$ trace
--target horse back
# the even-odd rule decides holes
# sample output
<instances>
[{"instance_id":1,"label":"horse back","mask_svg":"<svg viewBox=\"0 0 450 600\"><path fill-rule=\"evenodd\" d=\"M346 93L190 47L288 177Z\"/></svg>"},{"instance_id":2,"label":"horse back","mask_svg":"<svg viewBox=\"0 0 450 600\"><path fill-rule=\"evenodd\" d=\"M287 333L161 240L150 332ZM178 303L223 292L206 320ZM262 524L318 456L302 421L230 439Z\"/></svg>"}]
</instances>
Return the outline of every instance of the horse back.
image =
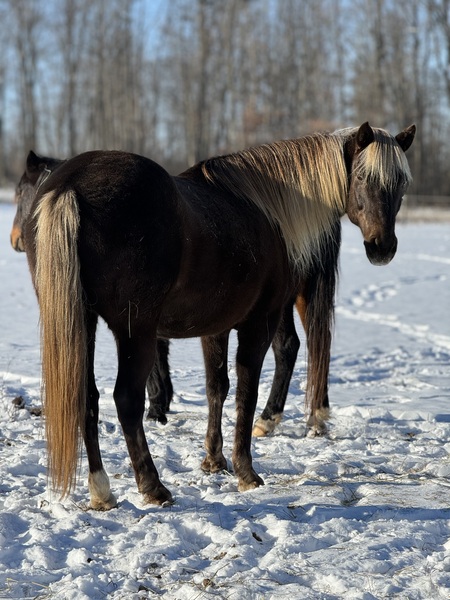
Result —
<instances>
[{"instance_id":1,"label":"horse back","mask_svg":"<svg viewBox=\"0 0 450 600\"><path fill-rule=\"evenodd\" d=\"M134 307L134 311L143 315L156 308L176 277L181 253L181 226L178 214L178 192L170 175L154 161L138 155L116 151L94 151L79 155L63 164L41 188L35 202L50 192L55 203L62 200L67 192L74 192L77 198L80 224L77 241L82 283L87 305L100 315L115 330L128 328L130 307ZM33 237L33 223L31 219L27 236Z\"/></svg>"}]
</instances>

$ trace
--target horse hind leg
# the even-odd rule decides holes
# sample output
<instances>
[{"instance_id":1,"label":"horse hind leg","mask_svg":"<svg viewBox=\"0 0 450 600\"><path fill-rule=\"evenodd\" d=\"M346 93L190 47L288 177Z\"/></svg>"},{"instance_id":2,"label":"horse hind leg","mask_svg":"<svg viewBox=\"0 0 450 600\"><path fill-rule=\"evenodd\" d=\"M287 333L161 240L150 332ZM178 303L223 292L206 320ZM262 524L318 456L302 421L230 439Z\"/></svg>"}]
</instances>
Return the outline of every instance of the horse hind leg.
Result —
<instances>
[{"instance_id":1,"label":"horse hind leg","mask_svg":"<svg viewBox=\"0 0 450 600\"><path fill-rule=\"evenodd\" d=\"M169 358L169 352L170 344L169 340L161 339L158 342L159 365L161 377L165 392L165 410L166 414L170 410L170 406L173 399L174 392L170 373Z\"/></svg>"},{"instance_id":2,"label":"horse hind leg","mask_svg":"<svg viewBox=\"0 0 450 600\"><path fill-rule=\"evenodd\" d=\"M221 426L223 405L229 390L228 365L228 344L229 332L218 336L208 336L202 337L202 346L204 357L206 376L206 391L208 402L208 423L205 444L207 454L201 465L202 470L212 473L227 469L227 462L223 455L223 440Z\"/></svg>"},{"instance_id":3,"label":"horse hind leg","mask_svg":"<svg viewBox=\"0 0 450 600\"><path fill-rule=\"evenodd\" d=\"M169 354L169 340L161 339L157 339L157 351L154 366L147 380L146 386L149 399L149 407L146 418L150 420L155 420L163 424L167 424L167 419L166 414L169 410L173 395L173 388L170 375L170 370L168 358Z\"/></svg>"},{"instance_id":4,"label":"horse hind leg","mask_svg":"<svg viewBox=\"0 0 450 600\"><path fill-rule=\"evenodd\" d=\"M139 337L128 338L128 333L121 339L117 341L118 349L118 373L114 393L114 398L119 418L127 445L139 492L143 495L144 503L163 505L169 504L173 502L171 493L161 482L150 454L143 426L143 419L145 407L145 386L148 375L153 365L155 354L155 335L145 335L142 326L139 330Z\"/></svg>"},{"instance_id":5,"label":"horse hind leg","mask_svg":"<svg viewBox=\"0 0 450 600\"><path fill-rule=\"evenodd\" d=\"M305 295L298 295L296 306L306 333L308 351L306 397L307 406L309 406L309 416L307 420L307 436L314 437L326 435L328 430L327 423L330 417L328 390L328 382L331 342L332 338L331 331L331 326L333 306L331 302L321 318L308 312L308 303ZM314 307L317 308L317 300Z\"/></svg>"},{"instance_id":6,"label":"horse hind leg","mask_svg":"<svg viewBox=\"0 0 450 600\"><path fill-rule=\"evenodd\" d=\"M324 435L327 431L326 423L330 415L328 392L328 384L331 350L332 334L334 319L334 306L335 292L338 279L338 259L341 241L341 223L337 219L324 242L322 255L318 266L303 284L301 291L297 299L296 305L306 333L308 352L306 401L310 411L308 422L310 429L310 435Z\"/></svg>"},{"instance_id":7,"label":"horse hind leg","mask_svg":"<svg viewBox=\"0 0 450 600\"><path fill-rule=\"evenodd\" d=\"M274 378L269 398L265 407L260 416L255 422L252 433L253 437L263 437L268 435L273 432L276 426L281 422L291 379L300 345L300 342L296 332L293 317L293 302L291 302L285 307L283 316L273 340L272 347L275 358L275 371Z\"/></svg>"},{"instance_id":8,"label":"horse hind leg","mask_svg":"<svg viewBox=\"0 0 450 600\"><path fill-rule=\"evenodd\" d=\"M95 383L94 370L94 361L95 333L97 322L97 316L90 312L86 318L88 341L88 377L87 406L84 429L82 433L86 449L89 468L88 483L91 507L96 510L108 510L117 506L117 500L111 492L109 479L104 469L101 457L98 438L98 420L99 410L98 405L99 397L99 393Z\"/></svg>"}]
</instances>

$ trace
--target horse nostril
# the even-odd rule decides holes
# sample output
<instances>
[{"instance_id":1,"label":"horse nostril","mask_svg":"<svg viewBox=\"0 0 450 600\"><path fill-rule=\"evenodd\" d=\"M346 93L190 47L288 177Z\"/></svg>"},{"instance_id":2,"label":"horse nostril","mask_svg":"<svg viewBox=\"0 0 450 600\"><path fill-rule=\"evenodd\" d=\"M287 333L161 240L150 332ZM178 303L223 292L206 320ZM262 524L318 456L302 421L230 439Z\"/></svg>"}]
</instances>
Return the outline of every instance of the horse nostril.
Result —
<instances>
[{"instance_id":1,"label":"horse nostril","mask_svg":"<svg viewBox=\"0 0 450 600\"><path fill-rule=\"evenodd\" d=\"M24 249L23 241L21 236L11 235L10 237L10 241L11 245L15 251L20 252L24 252L25 248Z\"/></svg>"}]
</instances>

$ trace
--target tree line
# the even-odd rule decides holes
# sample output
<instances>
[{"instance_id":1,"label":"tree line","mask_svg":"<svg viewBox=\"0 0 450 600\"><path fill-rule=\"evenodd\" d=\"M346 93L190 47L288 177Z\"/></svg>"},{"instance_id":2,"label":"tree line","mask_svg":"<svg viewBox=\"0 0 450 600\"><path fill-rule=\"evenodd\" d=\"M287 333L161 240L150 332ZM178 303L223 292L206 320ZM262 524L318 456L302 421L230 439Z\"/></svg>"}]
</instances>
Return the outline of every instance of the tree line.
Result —
<instances>
[{"instance_id":1,"label":"tree line","mask_svg":"<svg viewBox=\"0 0 450 600\"><path fill-rule=\"evenodd\" d=\"M29 149L64 158L93 148L118 148L150 156L174 174L206 157L277 139L298 137L309 132L358 125L367 120L394 133L414 122L419 132L409 155L414 178L413 194L450 196L450 117L450 0L46 0L0 0L0 181L17 181Z\"/></svg>"}]
</instances>

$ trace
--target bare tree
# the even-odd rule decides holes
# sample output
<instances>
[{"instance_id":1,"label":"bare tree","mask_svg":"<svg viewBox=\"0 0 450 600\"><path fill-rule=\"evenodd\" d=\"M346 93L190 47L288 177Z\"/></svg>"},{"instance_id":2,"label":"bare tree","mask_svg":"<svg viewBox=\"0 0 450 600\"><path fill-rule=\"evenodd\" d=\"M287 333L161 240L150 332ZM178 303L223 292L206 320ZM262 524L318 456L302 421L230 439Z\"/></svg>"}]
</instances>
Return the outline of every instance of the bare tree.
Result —
<instances>
[{"instance_id":1,"label":"bare tree","mask_svg":"<svg viewBox=\"0 0 450 600\"><path fill-rule=\"evenodd\" d=\"M168 15L164 31L170 49L166 62L173 77L166 83L165 92L170 112L168 127L175 135L182 139L182 151L190 164L203 158L220 149L227 149L236 129L238 107L242 100L239 96L238 63L243 69L242 49L238 44L242 31L239 25L240 16L247 11L248 0L231 0L225 4L219 0L198 0L194 3L183 0L177 0L175 14Z\"/></svg>"},{"instance_id":2,"label":"bare tree","mask_svg":"<svg viewBox=\"0 0 450 600\"><path fill-rule=\"evenodd\" d=\"M6 149L0 176L14 165L22 166L25 153L32 147L44 153L71 155L91 148L120 148L149 155L176 171L205 157L274 139L298 136L309 131L357 124L366 120L393 130L415 121L418 127L418 139L411 152L416 191L450 195L448 135L450 131L450 0L231 0L178 0L157 4L136 0L0 0L4 51L0 57L0 153Z\"/></svg>"},{"instance_id":3,"label":"bare tree","mask_svg":"<svg viewBox=\"0 0 450 600\"><path fill-rule=\"evenodd\" d=\"M5 93L6 81L7 52L8 52L6 37L4 31L0 31L0 184L4 183L7 177L7 164L5 159L6 153L6 134L4 126L4 121L6 109ZM5 6L0 5L0 21L4 23L6 22Z\"/></svg>"},{"instance_id":4,"label":"bare tree","mask_svg":"<svg viewBox=\"0 0 450 600\"><path fill-rule=\"evenodd\" d=\"M38 79L38 57L41 50L39 43L41 36L41 27L43 20L39 5L35 0L10 0L8 4L8 10L11 16L12 36L14 43L14 50L18 66L17 71L18 78L16 82L20 113L19 134L22 139L24 148L35 148L37 143L38 119L37 93Z\"/></svg>"},{"instance_id":5,"label":"bare tree","mask_svg":"<svg viewBox=\"0 0 450 600\"><path fill-rule=\"evenodd\" d=\"M434 27L436 45L434 55L438 65L439 71L445 83L447 95L450 102L450 0L428 0L427 5L428 11Z\"/></svg>"},{"instance_id":6,"label":"bare tree","mask_svg":"<svg viewBox=\"0 0 450 600\"><path fill-rule=\"evenodd\" d=\"M90 2L86 0L62 0L56 15L55 30L57 51L61 61L60 66L61 79L59 83L60 97L57 115L57 129L59 153L72 156L83 149L82 138L84 133L80 117L80 105L83 89L81 76L86 68L87 59L85 50L87 46L89 30L88 24L90 15L89 8Z\"/></svg>"},{"instance_id":7,"label":"bare tree","mask_svg":"<svg viewBox=\"0 0 450 600\"><path fill-rule=\"evenodd\" d=\"M270 52L272 66L269 80L275 84L270 87L274 94L273 98L269 98L269 106L277 106L272 124L275 129L279 129L281 135L291 137L316 129L325 129L340 121L341 116L336 108L341 98L337 92L340 86L344 87L344 74L342 70L339 23L340 7L334 2L327 0L309 1L301 3L291 0L279 3L278 16ZM334 31L335 35L330 35L330 31ZM339 82L336 86L336 76Z\"/></svg>"}]
</instances>

